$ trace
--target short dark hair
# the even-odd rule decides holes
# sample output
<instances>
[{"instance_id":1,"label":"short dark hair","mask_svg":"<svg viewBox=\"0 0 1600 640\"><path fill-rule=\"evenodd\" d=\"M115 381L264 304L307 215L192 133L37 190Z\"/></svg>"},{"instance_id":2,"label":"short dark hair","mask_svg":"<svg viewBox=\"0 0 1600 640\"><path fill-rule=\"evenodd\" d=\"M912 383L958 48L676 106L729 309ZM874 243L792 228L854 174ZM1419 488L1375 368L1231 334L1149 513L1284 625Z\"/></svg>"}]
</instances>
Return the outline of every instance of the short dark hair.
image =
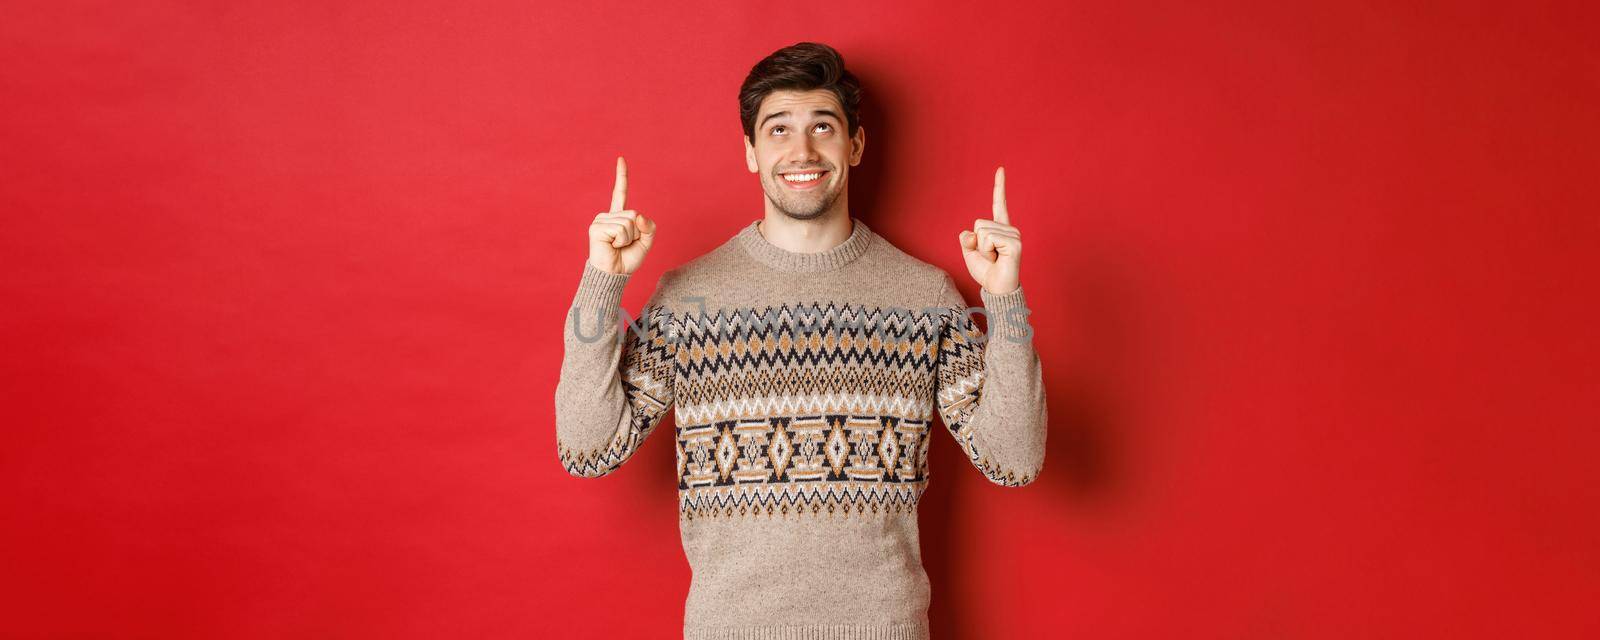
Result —
<instances>
[{"instance_id":1,"label":"short dark hair","mask_svg":"<svg viewBox=\"0 0 1600 640\"><path fill-rule=\"evenodd\" d=\"M777 50L754 65L741 86L739 95L740 113L744 132L754 143L756 122L761 103L769 93L780 90L807 91L817 89L830 90L837 96L847 121L847 134L853 137L859 124L858 110L862 96L862 89L856 77L845 68L843 56L835 49L825 44L809 42L801 42Z\"/></svg>"}]
</instances>

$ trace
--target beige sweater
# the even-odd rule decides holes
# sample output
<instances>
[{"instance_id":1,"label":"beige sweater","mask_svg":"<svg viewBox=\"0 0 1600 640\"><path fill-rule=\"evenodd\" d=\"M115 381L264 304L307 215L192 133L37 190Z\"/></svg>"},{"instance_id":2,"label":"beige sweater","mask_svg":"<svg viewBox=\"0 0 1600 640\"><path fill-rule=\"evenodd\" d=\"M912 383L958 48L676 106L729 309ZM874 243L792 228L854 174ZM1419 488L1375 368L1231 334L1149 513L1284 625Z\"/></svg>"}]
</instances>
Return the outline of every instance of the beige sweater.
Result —
<instances>
[{"instance_id":1,"label":"beige sweater","mask_svg":"<svg viewBox=\"0 0 1600 640\"><path fill-rule=\"evenodd\" d=\"M692 573L685 609L685 639L927 639L929 583L921 561L916 506L929 481L927 454L936 413L981 474L997 484L1014 487L1031 482L1042 469L1047 427L1045 393L1021 290L996 296L979 287L984 307L970 312L950 275L899 250L854 217L852 233L842 244L818 253L793 253L768 242L751 222L723 244L663 275L645 307L635 318L618 307L629 275L605 273L586 262L564 331L565 352L555 400L558 456L568 473L582 478L607 475L629 459L673 406L681 539ZM988 311L987 340L973 318Z\"/></svg>"}]
</instances>

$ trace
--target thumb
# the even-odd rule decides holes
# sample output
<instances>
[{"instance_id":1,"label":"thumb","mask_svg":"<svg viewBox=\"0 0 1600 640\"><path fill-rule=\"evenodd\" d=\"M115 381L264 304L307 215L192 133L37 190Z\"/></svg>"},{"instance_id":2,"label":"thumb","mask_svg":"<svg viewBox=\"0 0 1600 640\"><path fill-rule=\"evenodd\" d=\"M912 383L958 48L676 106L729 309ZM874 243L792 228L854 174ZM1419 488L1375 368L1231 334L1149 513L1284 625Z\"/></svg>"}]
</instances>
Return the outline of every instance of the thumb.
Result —
<instances>
[{"instance_id":1,"label":"thumb","mask_svg":"<svg viewBox=\"0 0 1600 640\"><path fill-rule=\"evenodd\" d=\"M969 230L964 230L959 235L959 241L964 253L976 252L977 248L977 241L976 234Z\"/></svg>"},{"instance_id":2,"label":"thumb","mask_svg":"<svg viewBox=\"0 0 1600 640\"><path fill-rule=\"evenodd\" d=\"M646 218L643 214L639 214L634 217L634 226L639 231L638 241L642 243L644 247L648 248L652 245L656 228L656 224L653 220Z\"/></svg>"}]
</instances>

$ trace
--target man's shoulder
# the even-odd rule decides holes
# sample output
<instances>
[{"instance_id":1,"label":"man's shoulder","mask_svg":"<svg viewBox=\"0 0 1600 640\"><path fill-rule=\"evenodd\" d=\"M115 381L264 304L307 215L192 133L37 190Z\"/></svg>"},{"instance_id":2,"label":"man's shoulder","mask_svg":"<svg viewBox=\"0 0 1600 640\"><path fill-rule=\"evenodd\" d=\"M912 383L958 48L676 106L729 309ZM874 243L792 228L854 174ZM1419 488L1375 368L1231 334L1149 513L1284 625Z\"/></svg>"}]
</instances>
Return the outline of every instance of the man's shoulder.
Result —
<instances>
[{"instance_id":1,"label":"man's shoulder","mask_svg":"<svg viewBox=\"0 0 1600 640\"><path fill-rule=\"evenodd\" d=\"M657 286L659 295L678 296L683 292L713 286L727 274L742 268L737 262L738 255L733 252L738 249L731 239L664 271Z\"/></svg>"},{"instance_id":2,"label":"man's shoulder","mask_svg":"<svg viewBox=\"0 0 1600 640\"><path fill-rule=\"evenodd\" d=\"M733 252L738 248L729 240L685 261L665 272L675 280L680 280L710 277L739 267L735 263L738 255Z\"/></svg>"},{"instance_id":3,"label":"man's shoulder","mask_svg":"<svg viewBox=\"0 0 1600 640\"><path fill-rule=\"evenodd\" d=\"M885 238L879 236L875 253L876 263L874 267L888 279L914 289L920 299L937 301L946 286L953 286L954 280L943 267L917 257L903 250Z\"/></svg>"}]
</instances>

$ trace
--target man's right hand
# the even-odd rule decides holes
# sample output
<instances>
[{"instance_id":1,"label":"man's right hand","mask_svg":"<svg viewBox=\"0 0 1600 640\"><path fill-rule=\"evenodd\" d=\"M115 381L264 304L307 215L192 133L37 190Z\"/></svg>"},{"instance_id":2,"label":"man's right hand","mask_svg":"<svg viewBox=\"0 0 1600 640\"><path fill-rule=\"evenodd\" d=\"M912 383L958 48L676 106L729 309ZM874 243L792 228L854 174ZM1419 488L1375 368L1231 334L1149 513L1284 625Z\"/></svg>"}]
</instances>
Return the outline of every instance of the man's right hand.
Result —
<instances>
[{"instance_id":1,"label":"man's right hand","mask_svg":"<svg viewBox=\"0 0 1600 640\"><path fill-rule=\"evenodd\" d=\"M619 156L617 160L615 184L609 210L598 214L590 225L588 233L590 252L589 262L597 269L611 273L623 273L630 274L638 268L653 243L656 226L654 222L635 211L624 209L627 184L627 169L624 159Z\"/></svg>"}]
</instances>

